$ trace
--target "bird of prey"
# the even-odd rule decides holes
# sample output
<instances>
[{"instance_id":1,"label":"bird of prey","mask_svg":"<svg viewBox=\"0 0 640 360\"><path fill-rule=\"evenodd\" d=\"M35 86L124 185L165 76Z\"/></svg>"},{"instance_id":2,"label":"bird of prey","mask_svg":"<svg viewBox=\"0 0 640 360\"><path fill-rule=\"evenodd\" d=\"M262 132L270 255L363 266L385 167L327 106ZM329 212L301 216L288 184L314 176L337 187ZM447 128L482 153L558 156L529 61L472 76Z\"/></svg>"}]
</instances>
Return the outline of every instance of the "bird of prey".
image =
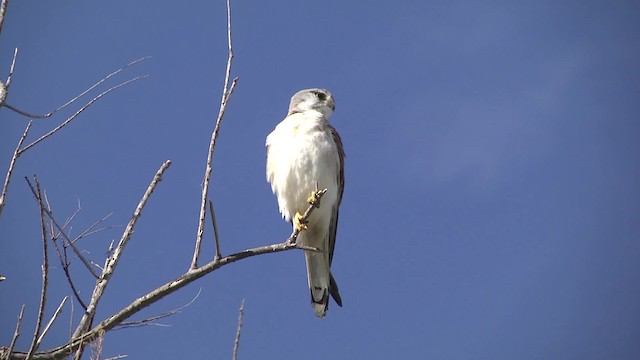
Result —
<instances>
[{"instance_id":1,"label":"bird of prey","mask_svg":"<svg viewBox=\"0 0 640 360\"><path fill-rule=\"evenodd\" d=\"M335 103L331 93L325 89L314 88L298 91L291 99L287 116L266 138L267 154L266 174L272 190L277 197L280 212L285 220L291 221L295 229L301 230L297 239L301 244L319 249L319 252L305 250L306 265L312 306L316 315L320 318L324 317L328 308L329 294L340 307L342 302L337 285L330 271L335 245L339 208L344 188L344 153L341 139L337 131L329 124L328 119L335 109ZM311 214L307 222L303 223L301 219L316 191L327 189L318 207Z\"/></svg>"}]
</instances>

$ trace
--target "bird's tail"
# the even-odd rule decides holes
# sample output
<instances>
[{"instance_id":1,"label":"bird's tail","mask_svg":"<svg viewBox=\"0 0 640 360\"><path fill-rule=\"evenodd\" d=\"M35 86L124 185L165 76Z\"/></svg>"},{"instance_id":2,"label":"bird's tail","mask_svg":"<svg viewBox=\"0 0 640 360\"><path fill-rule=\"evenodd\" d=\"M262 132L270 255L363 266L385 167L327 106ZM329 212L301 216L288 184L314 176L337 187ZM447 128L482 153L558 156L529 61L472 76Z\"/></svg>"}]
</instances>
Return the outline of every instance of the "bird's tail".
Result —
<instances>
[{"instance_id":1,"label":"bird's tail","mask_svg":"<svg viewBox=\"0 0 640 360\"><path fill-rule=\"evenodd\" d=\"M308 282L310 290L312 306L316 315L320 318L324 317L328 308L329 295L331 295L338 305L342 307L342 301L338 289L337 283L330 272L328 260L325 254L317 252L307 251L305 253L308 277Z\"/></svg>"}]
</instances>

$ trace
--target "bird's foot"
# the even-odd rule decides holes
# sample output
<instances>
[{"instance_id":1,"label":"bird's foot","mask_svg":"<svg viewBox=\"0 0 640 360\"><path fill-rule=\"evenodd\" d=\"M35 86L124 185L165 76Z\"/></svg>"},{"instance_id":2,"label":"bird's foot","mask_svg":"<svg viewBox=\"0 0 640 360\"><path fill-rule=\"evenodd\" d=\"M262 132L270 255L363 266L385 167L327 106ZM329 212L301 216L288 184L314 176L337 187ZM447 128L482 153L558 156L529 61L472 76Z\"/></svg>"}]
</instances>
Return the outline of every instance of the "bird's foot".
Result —
<instances>
[{"instance_id":1,"label":"bird's foot","mask_svg":"<svg viewBox=\"0 0 640 360\"><path fill-rule=\"evenodd\" d=\"M320 190L312 191L310 196L307 198L307 202L311 205L317 207L320 205L320 200L321 198L327 190L328 189L322 189L324 190Z\"/></svg>"},{"instance_id":2,"label":"bird's foot","mask_svg":"<svg viewBox=\"0 0 640 360\"><path fill-rule=\"evenodd\" d=\"M299 232L304 231L302 230L307 230L308 226L307 225L308 221L303 218L305 217L298 212L297 211L294 217L294 222L295 230Z\"/></svg>"}]
</instances>

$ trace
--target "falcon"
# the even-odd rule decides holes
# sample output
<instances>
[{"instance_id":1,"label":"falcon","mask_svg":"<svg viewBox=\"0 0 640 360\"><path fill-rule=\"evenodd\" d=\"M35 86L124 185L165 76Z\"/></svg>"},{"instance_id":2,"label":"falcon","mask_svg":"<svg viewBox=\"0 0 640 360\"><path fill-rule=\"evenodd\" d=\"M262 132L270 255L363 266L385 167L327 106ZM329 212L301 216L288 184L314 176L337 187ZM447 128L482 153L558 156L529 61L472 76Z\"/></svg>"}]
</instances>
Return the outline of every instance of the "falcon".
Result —
<instances>
[{"instance_id":1,"label":"falcon","mask_svg":"<svg viewBox=\"0 0 640 360\"><path fill-rule=\"evenodd\" d=\"M306 265L312 306L317 317L323 318L327 311L330 294L338 305L343 306L337 284L330 271L335 245L339 209L344 189L344 151L340 136L328 121L335 108L333 95L326 89L313 88L302 90L292 96L286 118L276 126L266 139L267 154L266 175L273 192L277 198L280 212L285 220L292 222L294 229L301 230L297 240L302 245L319 249L319 251L305 250ZM318 208L313 211L305 223L301 218L318 190L326 189Z\"/></svg>"}]
</instances>

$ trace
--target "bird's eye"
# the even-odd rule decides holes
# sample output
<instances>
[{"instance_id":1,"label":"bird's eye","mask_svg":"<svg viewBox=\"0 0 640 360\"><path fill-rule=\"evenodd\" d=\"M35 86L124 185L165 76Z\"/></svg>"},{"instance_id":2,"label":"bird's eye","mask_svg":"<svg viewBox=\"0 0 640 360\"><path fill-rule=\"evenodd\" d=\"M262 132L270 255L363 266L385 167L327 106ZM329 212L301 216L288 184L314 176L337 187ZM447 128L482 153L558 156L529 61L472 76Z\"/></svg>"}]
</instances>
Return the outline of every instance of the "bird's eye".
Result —
<instances>
[{"instance_id":1,"label":"bird's eye","mask_svg":"<svg viewBox=\"0 0 640 360\"><path fill-rule=\"evenodd\" d=\"M318 93L320 92L316 93L316 95L320 101L321 99L323 102L326 98L326 94L322 93Z\"/></svg>"}]
</instances>

